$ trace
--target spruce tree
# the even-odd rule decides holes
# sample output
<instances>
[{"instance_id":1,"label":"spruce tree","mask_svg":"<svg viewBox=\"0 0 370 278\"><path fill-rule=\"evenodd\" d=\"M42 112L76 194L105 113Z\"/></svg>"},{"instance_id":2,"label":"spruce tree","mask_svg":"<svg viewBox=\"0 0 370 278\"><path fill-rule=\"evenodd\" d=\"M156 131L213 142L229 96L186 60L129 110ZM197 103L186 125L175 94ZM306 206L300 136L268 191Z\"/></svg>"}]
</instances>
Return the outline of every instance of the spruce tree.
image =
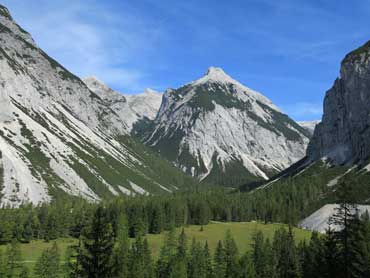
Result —
<instances>
[{"instance_id":1,"label":"spruce tree","mask_svg":"<svg viewBox=\"0 0 370 278\"><path fill-rule=\"evenodd\" d=\"M165 278L172 277L175 264L176 260L177 250L177 245L175 235L175 230L172 228L167 234L164 243L163 247L161 249L158 261L157 262L156 270L157 276L159 278Z\"/></svg>"},{"instance_id":2,"label":"spruce tree","mask_svg":"<svg viewBox=\"0 0 370 278\"><path fill-rule=\"evenodd\" d=\"M34 273L36 278L46 278L53 277L57 278L60 277L60 256L58 248L56 243L54 242L52 247L43 251L35 266Z\"/></svg>"},{"instance_id":3,"label":"spruce tree","mask_svg":"<svg viewBox=\"0 0 370 278\"><path fill-rule=\"evenodd\" d=\"M254 269L255 269L256 277L261 278L269 277L270 276L266 276L266 269L267 257L265 245L264 237L261 231L258 231L253 237L252 250L253 250L252 254Z\"/></svg>"},{"instance_id":4,"label":"spruce tree","mask_svg":"<svg viewBox=\"0 0 370 278\"><path fill-rule=\"evenodd\" d=\"M242 278L252 278L261 277L256 275L255 268L253 262L249 253L247 253L243 255L240 260L240 273L239 277Z\"/></svg>"},{"instance_id":5,"label":"spruce tree","mask_svg":"<svg viewBox=\"0 0 370 278\"><path fill-rule=\"evenodd\" d=\"M214 276L214 274L212 264L212 260L208 244L207 240L204 245L203 254L205 262L206 278L213 278Z\"/></svg>"},{"instance_id":6,"label":"spruce tree","mask_svg":"<svg viewBox=\"0 0 370 278\"><path fill-rule=\"evenodd\" d=\"M94 214L92 221L89 227L84 230L82 238L82 245L79 249L79 253L77 258L78 262L77 262L81 267L81 271L80 276L90 278L111 278L114 273L114 235L111 223L108 220L108 216L106 210L102 207L98 207Z\"/></svg>"},{"instance_id":7,"label":"spruce tree","mask_svg":"<svg viewBox=\"0 0 370 278\"><path fill-rule=\"evenodd\" d=\"M139 235L132 247L130 251L129 277L136 278L150 278L154 276L153 269L153 265L150 251L147 239L143 240Z\"/></svg>"},{"instance_id":8,"label":"spruce tree","mask_svg":"<svg viewBox=\"0 0 370 278\"><path fill-rule=\"evenodd\" d=\"M355 220L358 210L355 200L354 193L352 188L349 184L345 182L341 182L337 189L337 198L339 202L339 206L335 208L336 212L330 220L338 229L335 233L338 240L342 247L340 252L343 268L343 277L347 278L351 278L350 267L351 261L350 238L350 232L351 234L350 226Z\"/></svg>"},{"instance_id":9,"label":"spruce tree","mask_svg":"<svg viewBox=\"0 0 370 278\"><path fill-rule=\"evenodd\" d=\"M5 258L4 258L2 250L0 248L0 277L5 277L6 271L5 262Z\"/></svg>"},{"instance_id":10,"label":"spruce tree","mask_svg":"<svg viewBox=\"0 0 370 278\"><path fill-rule=\"evenodd\" d=\"M290 226L288 232L283 228L275 232L274 241L274 249L277 260L277 269L278 277L285 278L299 278L300 276L299 260L294 240L294 237Z\"/></svg>"},{"instance_id":11,"label":"spruce tree","mask_svg":"<svg viewBox=\"0 0 370 278\"><path fill-rule=\"evenodd\" d=\"M203 250L199 242L196 242L195 238L193 238L192 243L190 254L190 257L188 265L188 277L191 278L206 278L207 274L205 257L204 256Z\"/></svg>"},{"instance_id":12,"label":"spruce tree","mask_svg":"<svg viewBox=\"0 0 370 278\"><path fill-rule=\"evenodd\" d=\"M230 231L229 230L226 234L224 242L225 250L225 259L226 265L225 276L226 278L230 278L237 277L239 272L239 267L238 250L235 242L231 235Z\"/></svg>"},{"instance_id":13,"label":"spruce tree","mask_svg":"<svg viewBox=\"0 0 370 278\"><path fill-rule=\"evenodd\" d=\"M20 272L22 268L21 262L22 260L21 253L20 251L18 242L14 239L13 239L10 245L8 245L4 258L4 262L5 276L3 277L9 278L13 278L17 277Z\"/></svg>"},{"instance_id":14,"label":"spruce tree","mask_svg":"<svg viewBox=\"0 0 370 278\"><path fill-rule=\"evenodd\" d=\"M318 273L323 277L327 278L336 277L343 277L343 265L340 256L340 249L339 245L338 240L330 225L326 232L323 241L324 254L323 259L323 266L320 268L322 273ZM311 272L313 276L315 273L314 268Z\"/></svg>"},{"instance_id":15,"label":"spruce tree","mask_svg":"<svg viewBox=\"0 0 370 278\"><path fill-rule=\"evenodd\" d=\"M216 278L224 278L226 274L226 257L225 250L223 246L222 241L218 241L214 256L214 265L213 270L214 268L214 274Z\"/></svg>"},{"instance_id":16,"label":"spruce tree","mask_svg":"<svg viewBox=\"0 0 370 278\"><path fill-rule=\"evenodd\" d=\"M129 258L130 245L128 235L128 224L124 213L120 213L118 217L116 230L116 242L114 252L114 265L115 269L114 270L115 276L119 278L128 276Z\"/></svg>"}]
</instances>

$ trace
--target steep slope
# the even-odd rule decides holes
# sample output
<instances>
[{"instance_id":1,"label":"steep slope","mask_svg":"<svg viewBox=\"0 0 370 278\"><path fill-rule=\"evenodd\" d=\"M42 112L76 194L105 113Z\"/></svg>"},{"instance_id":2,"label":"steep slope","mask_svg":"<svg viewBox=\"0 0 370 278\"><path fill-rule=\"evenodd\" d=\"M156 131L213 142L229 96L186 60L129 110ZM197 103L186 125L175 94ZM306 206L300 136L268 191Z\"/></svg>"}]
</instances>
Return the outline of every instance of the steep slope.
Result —
<instances>
[{"instance_id":1,"label":"steep slope","mask_svg":"<svg viewBox=\"0 0 370 278\"><path fill-rule=\"evenodd\" d=\"M162 99L162 94L147 88L143 93L130 95L118 93L107 86L107 85L100 81L95 77L88 77L83 79L83 82L87 85L89 89L103 99L109 106L120 118L127 126L127 131L130 133L135 123L144 119L153 120L156 116L160 107Z\"/></svg>"},{"instance_id":2,"label":"steep slope","mask_svg":"<svg viewBox=\"0 0 370 278\"><path fill-rule=\"evenodd\" d=\"M18 205L23 202L37 203L50 201L54 197L62 198L71 195L93 200L120 194L129 194L149 192L154 193L168 192L192 183L188 178L151 152L144 146L129 137L129 127L104 99L88 89L85 84L37 47L31 36L16 24L5 7L0 6L0 182L0 196L2 204Z\"/></svg>"},{"instance_id":3,"label":"steep slope","mask_svg":"<svg viewBox=\"0 0 370 278\"><path fill-rule=\"evenodd\" d=\"M320 122L321 121L318 120L314 121L301 121L297 123L302 126L305 129L312 135L313 135L315 128Z\"/></svg>"},{"instance_id":4,"label":"steep slope","mask_svg":"<svg viewBox=\"0 0 370 278\"><path fill-rule=\"evenodd\" d=\"M224 73L222 69L211 67L203 77L175 90L171 89L166 91L157 117L152 124L150 131L143 136L145 143L162 154L185 172L204 181L230 186L236 186L256 180L265 179L287 167L304 156L306 145L308 141L308 132L284 114L264 96L244 86Z\"/></svg>"},{"instance_id":5,"label":"steep slope","mask_svg":"<svg viewBox=\"0 0 370 278\"><path fill-rule=\"evenodd\" d=\"M318 126L308 148L308 156L310 160L315 160L325 156L332 161L335 165L346 163L352 164L364 162L370 155L370 60L370 41L363 46L347 55L341 65L341 76L335 82L332 88L327 92L324 102L324 113L322 121Z\"/></svg>"},{"instance_id":6,"label":"steep slope","mask_svg":"<svg viewBox=\"0 0 370 278\"><path fill-rule=\"evenodd\" d=\"M370 197L370 90L370 41L347 55L341 64L340 76L334 83L333 87L327 91L324 102L324 112L322 120L317 126L308 147L306 157L263 186L274 186L278 187L285 186L308 186L315 186L316 198L308 201L305 205L310 207L312 213L326 204L332 204L338 201L335 193L340 183L344 182L351 185L354 195L359 204L369 204ZM327 210L323 209L316 212L313 217L308 220L311 227L323 227L320 219L324 218Z\"/></svg>"}]
</instances>

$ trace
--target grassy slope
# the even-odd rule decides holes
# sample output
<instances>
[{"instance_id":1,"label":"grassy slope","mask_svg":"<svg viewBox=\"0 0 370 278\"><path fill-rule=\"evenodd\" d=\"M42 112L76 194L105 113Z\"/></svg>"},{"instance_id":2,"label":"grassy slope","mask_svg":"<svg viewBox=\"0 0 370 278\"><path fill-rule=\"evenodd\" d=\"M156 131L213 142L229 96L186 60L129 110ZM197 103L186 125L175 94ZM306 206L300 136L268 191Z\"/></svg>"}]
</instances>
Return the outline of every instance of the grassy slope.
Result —
<instances>
[{"instance_id":1,"label":"grassy slope","mask_svg":"<svg viewBox=\"0 0 370 278\"><path fill-rule=\"evenodd\" d=\"M203 227L203 231L200 231L200 226L191 225L185 228L185 231L188 237L188 243L190 244L193 237L202 242L208 241L212 254L217 244L218 240L223 239L227 231L230 230L236 242L240 252L242 253L250 249L253 235L255 231L262 231L264 235L272 239L274 232L281 227L287 227L286 225L280 224L265 224L253 222L231 223L223 223L215 222ZM41 254L43 250L51 246L51 242L47 243L43 241L34 241L29 244L22 244L21 247L22 256L24 263L32 269L34 266L35 262ZM147 236L154 258L158 257L165 235L164 233L159 235L149 235ZM63 261L65 251L68 246L77 242L73 239L59 239L57 242L62 254L62 259ZM311 237L311 232L295 228L294 231L297 242L305 239L307 240ZM0 246L0 249L5 249L5 246ZM180 233L181 229L177 229L177 233Z\"/></svg>"}]
</instances>

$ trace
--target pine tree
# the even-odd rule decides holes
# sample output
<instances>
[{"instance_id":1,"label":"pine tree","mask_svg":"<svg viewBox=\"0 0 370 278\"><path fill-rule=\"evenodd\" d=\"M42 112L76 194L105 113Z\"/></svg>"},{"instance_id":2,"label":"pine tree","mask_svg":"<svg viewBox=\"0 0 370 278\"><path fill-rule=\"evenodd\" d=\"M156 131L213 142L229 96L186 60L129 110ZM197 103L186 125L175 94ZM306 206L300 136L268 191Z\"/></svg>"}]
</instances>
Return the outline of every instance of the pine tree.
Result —
<instances>
[{"instance_id":1,"label":"pine tree","mask_svg":"<svg viewBox=\"0 0 370 278\"><path fill-rule=\"evenodd\" d=\"M54 242L52 247L43 251L35 266L34 273L36 278L46 278L53 277L57 278L60 277L60 256L58 248L56 243Z\"/></svg>"},{"instance_id":2,"label":"pine tree","mask_svg":"<svg viewBox=\"0 0 370 278\"><path fill-rule=\"evenodd\" d=\"M222 241L219 241L216 248L214 256L214 265L213 270L214 268L214 274L216 278L224 278L226 274L226 257L225 250L223 246Z\"/></svg>"},{"instance_id":3,"label":"pine tree","mask_svg":"<svg viewBox=\"0 0 370 278\"><path fill-rule=\"evenodd\" d=\"M350 230L350 226L355 220L358 210L354 200L355 200L353 191L351 187L346 182L342 182L339 186L337 190L337 197L339 201L339 207L335 208L336 212L330 220L330 222L337 226L339 230L335 234L338 240L342 247L340 250L341 259L343 264L343 277L347 278L351 278L350 267L351 253L349 239L351 231Z\"/></svg>"},{"instance_id":4,"label":"pine tree","mask_svg":"<svg viewBox=\"0 0 370 278\"><path fill-rule=\"evenodd\" d=\"M157 262L156 270L157 276L159 278L165 278L172 277L173 270L175 265L177 252L177 247L175 235L175 230L172 228L168 233L166 236L163 247L161 249L158 261Z\"/></svg>"},{"instance_id":5,"label":"pine tree","mask_svg":"<svg viewBox=\"0 0 370 278\"><path fill-rule=\"evenodd\" d=\"M203 250L199 242L196 242L195 238L193 238L190 254L190 259L188 265L188 277L191 278L206 278L207 274L205 257L204 256Z\"/></svg>"},{"instance_id":6,"label":"pine tree","mask_svg":"<svg viewBox=\"0 0 370 278\"><path fill-rule=\"evenodd\" d=\"M154 276L153 269L153 265L150 251L147 239L143 240L139 235L132 247L130 251L129 269L129 273L128 277L137 278L150 278ZM121 276L124 277L126 276Z\"/></svg>"},{"instance_id":7,"label":"pine tree","mask_svg":"<svg viewBox=\"0 0 370 278\"><path fill-rule=\"evenodd\" d=\"M3 255L3 253L1 249L0 250L0 277L5 277L6 274L5 259Z\"/></svg>"},{"instance_id":8,"label":"pine tree","mask_svg":"<svg viewBox=\"0 0 370 278\"><path fill-rule=\"evenodd\" d=\"M238 250L236 244L234 240L231 235L230 231L229 230L226 234L224 242L225 250L225 257L226 265L225 276L226 278L230 278L237 277L239 273L239 269Z\"/></svg>"},{"instance_id":9,"label":"pine tree","mask_svg":"<svg viewBox=\"0 0 370 278\"><path fill-rule=\"evenodd\" d=\"M256 275L255 268L251 258L251 255L247 253L243 255L240 260L240 278L250 278L261 277Z\"/></svg>"},{"instance_id":10,"label":"pine tree","mask_svg":"<svg viewBox=\"0 0 370 278\"><path fill-rule=\"evenodd\" d=\"M103 207L98 207L94 214L91 224L83 233L82 240L82 245L79 249L79 253L77 258L78 262L77 262L81 267L81 272L79 276L91 278L109 278L113 276L114 272L114 235L111 223L108 220L107 213Z\"/></svg>"},{"instance_id":11,"label":"pine tree","mask_svg":"<svg viewBox=\"0 0 370 278\"><path fill-rule=\"evenodd\" d=\"M269 277L270 276L266 276L266 270L267 256L265 246L264 237L261 231L258 231L253 237L252 249L253 251L252 255L254 268L255 269L256 277L261 278Z\"/></svg>"},{"instance_id":12,"label":"pine tree","mask_svg":"<svg viewBox=\"0 0 370 278\"><path fill-rule=\"evenodd\" d=\"M208 242L206 241L204 246L203 253L204 258L205 262L206 276L206 278L213 278L214 276L212 264L212 259L210 254L209 245L208 247Z\"/></svg>"},{"instance_id":13,"label":"pine tree","mask_svg":"<svg viewBox=\"0 0 370 278\"><path fill-rule=\"evenodd\" d=\"M130 251L129 244L130 246L128 235L128 226L126 218L124 214L120 213L117 223L116 234L116 243L114 251L114 264L115 268L114 272L117 278L124 277L128 277L129 251Z\"/></svg>"},{"instance_id":14,"label":"pine tree","mask_svg":"<svg viewBox=\"0 0 370 278\"><path fill-rule=\"evenodd\" d=\"M19 278L30 278L30 272L28 268L26 266L22 266L19 276ZM1 274L0 276L1 278Z\"/></svg>"},{"instance_id":15,"label":"pine tree","mask_svg":"<svg viewBox=\"0 0 370 278\"><path fill-rule=\"evenodd\" d=\"M12 240L11 244L8 246L4 257L5 261L4 260L5 276L3 277L10 278L15 278L20 272L22 268L21 262L22 260L18 242L16 240Z\"/></svg>"},{"instance_id":16,"label":"pine tree","mask_svg":"<svg viewBox=\"0 0 370 278\"><path fill-rule=\"evenodd\" d=\"M341 262L340 257L339 246L337 238L330 225L326 232L323 242L324 251L324 255L323 257L324 261L321 273L319 274L323 277L329 278L334 277L343 277L343 272L342 268L343 266ZM316 270L312 270L313 276Z\"/></svg>"},{"instance_id":17,"label":"pine tree","mask_svg":"<svg viewBox=\"0 0 370 278\"><path fill-rule=\"evenodd\" d=\"M290 227L288 232L283 228L275 232L274 241L274 249L277 260L277 272L279 277L286 278L300 278L299 260L296 249L295 245L294 238L291 227Z\"/></svg>"}]
</instances>

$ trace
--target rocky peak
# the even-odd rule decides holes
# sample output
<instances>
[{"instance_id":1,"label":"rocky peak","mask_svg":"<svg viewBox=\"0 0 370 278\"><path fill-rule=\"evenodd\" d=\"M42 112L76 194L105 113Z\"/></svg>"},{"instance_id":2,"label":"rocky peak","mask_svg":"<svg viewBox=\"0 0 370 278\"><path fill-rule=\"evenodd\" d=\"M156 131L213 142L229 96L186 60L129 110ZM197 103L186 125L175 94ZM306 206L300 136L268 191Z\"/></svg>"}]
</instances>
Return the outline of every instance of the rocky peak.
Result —
<instances>
[{"instance_id":1,"label":"rocky peak","mask_svg":"<svg viewBox=\"0 0 370 278\"><path fill-rule=\"evenodd\" d=\"M104 99L105 99L109 98L113 96L115 96L119 95L103 82L98 79L97 77L93 76L88 76L90 77L83 78L83 81L92 92L93 92Z\"/></svg>"},{"instance_id":2,"label":"rocky peak","mask_svg":"<svg viewBox=\"0 0 370 278\"><path fill-rule=\"evenodd\" d=\"M225 73L222 68L216 67L209 67L203 77L191 83L194 85L205 84L203 83L214 82L224 84L229 84L227 83L236 84L241 84L235 80Z\"/></svg>"},{"instance_id":3,"label":"rocky peak","mask_svg":"<svg viewBox=\"0 0 370 278\"><path fill-rule=\"evenodd\" d=\"M0 4L0 17L4 17L10 20L12 20L12 18L8 9L4 6Z\"/></svg>"},{"instance_id":4,"label":"rocky peak","mask_svg":"<svg viewBox=\"0 0 370 278\"><path fill-rule=\"evenodd\" d=\"M341 64L340 77L335 81L333 86L326 94L324 102L324 112L322 122L317 127L308 149L308 155L311 160L315 160L323 157L327 158L335 164L341 164L345 163L349 164L366 161L370 155L370 114L370 65L369 61L370 53L370 42L367 43L348 54Z\"/></svg>"}]
</instances>

